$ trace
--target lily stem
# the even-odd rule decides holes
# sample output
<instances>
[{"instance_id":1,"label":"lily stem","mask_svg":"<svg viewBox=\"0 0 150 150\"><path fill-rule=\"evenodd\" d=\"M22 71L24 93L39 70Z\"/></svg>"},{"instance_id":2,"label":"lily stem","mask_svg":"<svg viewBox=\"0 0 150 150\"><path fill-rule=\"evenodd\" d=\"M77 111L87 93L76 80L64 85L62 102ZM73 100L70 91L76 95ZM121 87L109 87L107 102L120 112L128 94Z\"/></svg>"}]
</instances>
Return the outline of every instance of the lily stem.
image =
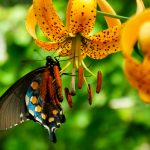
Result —
<instances>
[{"instance_id":1,"label":"lily stem","mask_svg":"<svg viewBox=\"0 0 150 150\"><path fill-rule=\"evenodd\" d=\"M97 11L98 14L103 14L101 15L107 16L112 18L116 18L124 20L128 20L130 18L128 17L121 16L119 15L115 15L108 13L100 11Z\"/></svg>"}]
</instances>

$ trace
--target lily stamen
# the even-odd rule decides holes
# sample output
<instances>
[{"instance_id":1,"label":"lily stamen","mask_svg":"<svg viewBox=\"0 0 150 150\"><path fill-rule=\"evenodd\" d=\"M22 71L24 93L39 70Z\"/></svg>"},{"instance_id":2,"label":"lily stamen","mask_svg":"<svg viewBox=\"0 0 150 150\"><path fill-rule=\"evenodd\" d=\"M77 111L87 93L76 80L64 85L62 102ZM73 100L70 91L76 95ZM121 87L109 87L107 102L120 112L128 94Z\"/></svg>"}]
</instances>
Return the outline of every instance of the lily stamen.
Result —
<instances>
[{"instance_id":1,"label":"lily stamen","mask_svg":"<svg viewBox=\"0 0 150 150\"><path fill-rule=\"evenodd\" d=\"M78 71L78 88L81 89L82 88L83 80L83 67L81 66L79 66Z\"/></svg>"},{"instance_id":2,"label":"lily stamen","mask_svg":"<svg viewBox=\"0 0 150 150\"><path fill-rule=\"evenodd\" d=\"M90 106L92 103L92 90L90 84L88 84L88 99Z\"/></svg>"},{"instance_id":3,"label":"lily stamen","mask_svg":"<svg viewBox=\"0 0 150 150\"><path fill-rule=\"evenodd\" d=\"M101 71L98 71L97 76L97 80L96 93L99 93L101 89L102 81L102 75Z\"/></svg>"},{"instance_id":4,"label":"lily stamen","mask_svg":"<svg viewBox=\"0 0 150 150\"><path fill-rule=\"evenodd\" d=\"M72 100L71 95L68 88L65 88L65 95L68 103L71 109L73 107L73 103Z\"/></svg>"}]
</instances>

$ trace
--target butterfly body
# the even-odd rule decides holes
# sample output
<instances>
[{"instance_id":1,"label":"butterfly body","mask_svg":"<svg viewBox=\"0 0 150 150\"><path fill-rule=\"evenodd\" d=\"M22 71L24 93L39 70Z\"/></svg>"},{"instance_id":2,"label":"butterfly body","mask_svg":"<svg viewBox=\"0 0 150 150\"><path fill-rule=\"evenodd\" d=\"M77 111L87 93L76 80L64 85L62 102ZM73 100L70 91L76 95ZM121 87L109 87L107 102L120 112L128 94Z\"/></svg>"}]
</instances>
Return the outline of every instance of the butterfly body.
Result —
<instances>
[{"instance_id":1,"label":"butterfly body","mask_svg":"<svg viewBox=\"0 0 150 150\"><path fill-rule=\"evenodd\" d=\"M50 57L47 57L47 59L46 66L36 69L29 73L19 80L9 89L8 89L0 99L0 130L4 130L22 122L28 119L38 122L48 130L50 137L51 141L56 142L56 139L54 131L57 128L61 126L59 125L65 121L65 117L63 113L63 111L60 104L60 101L62 101L63 97L60 98L60 95L62 87L61 88L61 80L59 76L59 74L57 74L58 78L57 80L54 71L54 66L56 66L58 71L61 69L58 61L55 60Z\"/></svg>"}]
</instances>

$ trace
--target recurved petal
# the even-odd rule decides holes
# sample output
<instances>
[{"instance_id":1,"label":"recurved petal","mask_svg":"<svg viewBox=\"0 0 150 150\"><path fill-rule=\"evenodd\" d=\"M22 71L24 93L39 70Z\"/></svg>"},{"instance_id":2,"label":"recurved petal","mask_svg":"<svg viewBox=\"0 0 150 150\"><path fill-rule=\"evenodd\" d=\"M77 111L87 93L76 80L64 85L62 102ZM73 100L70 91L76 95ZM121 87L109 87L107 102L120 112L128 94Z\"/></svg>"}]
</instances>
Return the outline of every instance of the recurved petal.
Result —
<instances>
[{"instance_id":1,"label":"recurved petal","mask_svg":"<svg viewBox=\"0 0 150 150\"><path fill-rule=\"evenodd\" d=\"M150 57L150 19L149 21L143 24L140 29L139 34L139 42L144 55L147 56L149 55Z\"/></svg>"},{"instance_id":2,"label":"recurved petal","mask_svg":"<svg viewBox=\"0 0 150 150\"><path fill-rule=\"evenodd\" d=\"M71 41L69 40L61 42L55 43L57 42L49 42L39 41L37 38L35 41L38 46L47 51L56 51L56 53L57 53L61 56L70 56L71 54Z\"/></svg>"},{"instance_id":3,"label":"recurved petal","mask_svg":"<svg viewBox=\"0 0 150 150\"><path fill-rule=\"evenodd\" d=\"M102 42L106 43L104 42L109 42L117 40L119 38L120 38L122 27L123 29L123 25L119 25L117 26L111 27L105 30L98 32L95 34L91 36L85 36L87 39L93 42L97 42L104 43Z\"/></svg>"},{"instance_id":4,"label":"recurved petal","mask_svg":"<svg viewBox=\"0 0 150 150\"><path fill-rule=\"evenodd\" d=\"M123 29L121 36L121 49L122 49L124 54L127 55L131 55L132 51L132 49L138 38L138 35L141 27L145 22L150 21L150 9L146 9L146 10L139 14L132 17L132 18L128 20Z\"/></svg>"},{"instance_id":5,"label":"recurved petal","mask_svg":"<svg viewBox=\"0 0 150 150\"><path fill-rule=\"evenodd\" d=\"M143 63L141 64L139 63L135 60L130 57L127 57L125 63L125 73L131 85L139 91L140 91L140 94L143 93L142 99L143 97L146 102L145 95L146 94L150 95L150 85L149 87L150 83L150 64L149 66L150 61L147 61L147 63Z\"/></svg>"},{"instance_id":6,"label":"recurved petal","mask_svg":"<svg viewBox=\"0 0 150 150\"><path fill-rule=\"evenodd\" d=\"M86 44L86 54L90 57L94 59L101 59L109 55L110 54L118 52L120 49L119 39L116 39L116 40L109 42L98 43L94 42L96 43L90 41L84 40L84 44Z\"/></svg>"},{"instance_id":7,"label":"recurved petal","mask_svg":"<svg viewBox=\"0 0 150 150\"><path fill-rule=\"evenodd\" d=\"M37 39L35 39L36 44L43 49L47 51L54 51L58 50L60 46L62 43L60 42L61 43L51 42L41 41Z\"/></svg>"},{"instance_id":8,"label":"recurved petal","mask_svg":"<svg viewBox=\"0 0 150 150\"><path fill-rule=\"evenodd\" d=\"M26 27L26 28L30 35L35 39L37 39L35 31L35 28L37 23L33 9L33 6L31 6L28 11L27 13L26 20L26 25L25 23Z\"/></svg>"},{"instance_id":9,"label":"recurved petal","mask_svg":"<svg viewBox=\"0 0 150 150\"><path fill-rule=\"evenodd\" d=\"M150 102L150 92L140 91L139 90L139 94L141 98L143 101L144 102L149 104Z\"/></svg>"},{"instance_id":10,"label":"recurved petal","mask_svg":"<svg viewBox=\"0 0 150 150\"><path fill-rule=\"evenodd\" d=\"M67 32L64 26L56 12L52 2L52 0L33 0L33 7L35 15L35 17L37 21L37 23L45 35L52 41L58 41L56 42L62 41L68 36L67 33Z\"/></svg>"},{"instance_id":11,"label":"recurved petal","mask_svg":"<svg viewBox=\"0 0 150 150\"><path fill-rule=\"evenodd\" d=\"M70 34L74 35L79 32L82 32L83 34L87 34L91 32L93 28L95 22L96 16L96 0L69 0L67 10L67 28Z\"/></svg>"},{"instance_id":12,"label":"recurved petal","mask_svg":"<svg viewBox=\"0 0 150 150\"><path fill-rule=\"evenodd\" d=\"M88 39L86 39L82 40L82 42L86 50L85 50L87 55L92 58L95 59L101 59L107 56L112 53L118 52L120 49L120 32L121 32L118 27L114 27L109 29L102 31L104 32L99 33L93 37L91 37ZM100 38L99 36L100 34ZM120 28L121 30L121 27Z\"/></svg>"},{"instance_id":13,"label":"recurved petal","mask_svg":"<svg viewBox=\"0 0 150 150\"><path fill-rule=\"evenodd\" d=\"M35 41L39 47L40 47L47 51L56 51L56 53L57 53L61 56L70 56L71 54L71 41L69 40L61 42L56 43L54 42L45 42L37 40L35 40Z\"/></svg>"},{"instance_id":14,"label":"recurved petal","mask_svg":"<svg viewBox=\"0 0 150 150\"><path fill-rule=\"evenodd\" d=\"M116 15L116 13L109 3L105 0L97 0L98 6L100 7L101 11L115 15ZM119 19L109 17L105 17L105 19L107 23L107 24L109 27L114 26L122 24L121 23Z\"/></svg>"},{"instance_id":15,"label":"recurved petal","mask_svg":"<svg viewBox=\"0 0 150 150\"><path fill-rule=\"evenodd\" d=\"M137 6L136 11L136 15L142 12L145 8L144 4L142 0L136 0L136 4Z\"/></svg>"}]
</instances>

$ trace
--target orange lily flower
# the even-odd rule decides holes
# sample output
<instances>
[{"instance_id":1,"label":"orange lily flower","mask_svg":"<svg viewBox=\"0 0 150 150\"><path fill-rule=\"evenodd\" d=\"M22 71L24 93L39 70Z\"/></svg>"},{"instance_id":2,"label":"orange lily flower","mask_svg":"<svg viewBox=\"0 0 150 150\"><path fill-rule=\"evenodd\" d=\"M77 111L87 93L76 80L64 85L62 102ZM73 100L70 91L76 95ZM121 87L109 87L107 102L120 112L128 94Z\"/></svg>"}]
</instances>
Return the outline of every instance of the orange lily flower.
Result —
<instances>
[{"instance_id":1,"label":"orange lily flower","mask_svg":"<svg viewBox=\"0 0 150 150\"><path fill-rule=\"evenodd\" d=\"M82 66L86 70L91 74L95 76L86 66L83 61L86 55L94 59L101 59L107 56L112 53L114 53L120 50L119 40L120 38L121 25L120 20L115 18L105 17L108 27L108 29L99 32L93 35L89 35L93 29L96 17L96 11L97 3L101 11L113 14L114 15L116 14L112 7L108 4L106 0L69 0L68 3L66 15L66 27L62 22L57 14L53 5L52 0L33 0L33 4L30 8L28 12L26 20L26 24L27 30L34 39L38 46L48 51L57 51L60 56L68 56L71 58L70 61L62 71L68 67L72 62L72 74L73 74L71 83L72 83L71 89L72 93L75 93L75 68L82 70ZM36 35L35 30L37 24L49 40L49 42L39 40ZM79 74L82 74L83 71L79 71ZM88 88L89 94L91 92ZM84 74L83 77L86 81ZM87 87L89 87L88 83ZM82 79L79 80L82 81Z\"/></svg>"},{"instance_id":2,"label":"orange lily flower","mask_svg":"<svg viewBox=\"0 0 150 150\"><path fill-rule=\"evenodd\" d=\"M125 73L129 81L133 87L137 89L142 100L147 103L150 103L150 9L145 9L143 12L139 13L131 18L126 24L123 30L121 38L121 45L125 58ZM141 63L135 59L131 56L133 47L137 40L138 42L139 40L139 44L144 56L144 58L142 62Z\"/></svg>"}]
</instances>

